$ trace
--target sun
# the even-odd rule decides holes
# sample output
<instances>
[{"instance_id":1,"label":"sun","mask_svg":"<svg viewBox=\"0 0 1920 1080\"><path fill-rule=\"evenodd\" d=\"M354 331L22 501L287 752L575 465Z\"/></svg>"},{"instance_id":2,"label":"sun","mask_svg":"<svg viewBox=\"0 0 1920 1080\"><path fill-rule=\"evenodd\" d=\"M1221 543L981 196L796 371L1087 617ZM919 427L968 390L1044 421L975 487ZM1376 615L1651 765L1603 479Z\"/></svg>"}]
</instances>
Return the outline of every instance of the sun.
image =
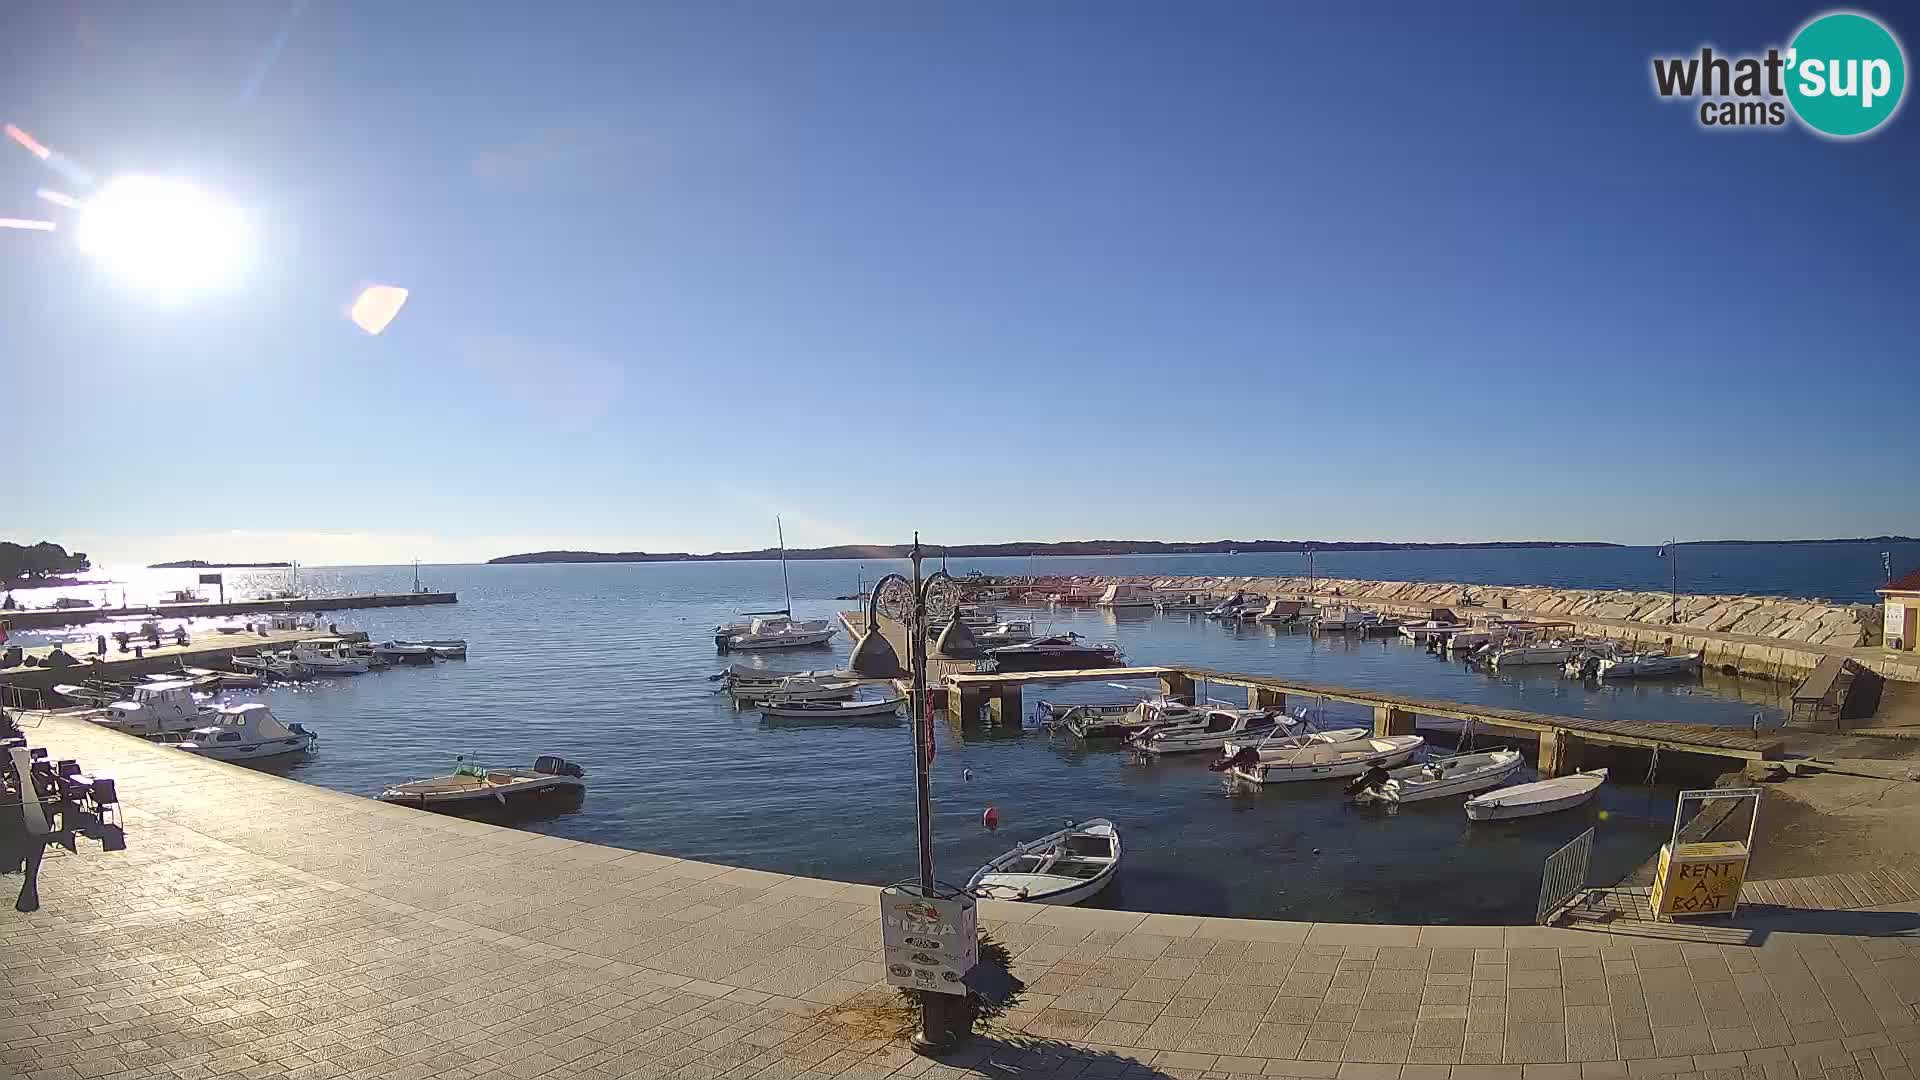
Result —
<instances>
[{"instance_id":1,"label":"sun","mask_svg":"<svg viewBox=\"0 0 1920 1080\"><path fill-rule=\"evenodd\" d=\"M75 233L79 249L134 287L171 299L232 285L244 272L249 248L248 224L238 210L193 185L175 178L130 174L113 179L83 204Z\"/></svg>"}]
</instances>

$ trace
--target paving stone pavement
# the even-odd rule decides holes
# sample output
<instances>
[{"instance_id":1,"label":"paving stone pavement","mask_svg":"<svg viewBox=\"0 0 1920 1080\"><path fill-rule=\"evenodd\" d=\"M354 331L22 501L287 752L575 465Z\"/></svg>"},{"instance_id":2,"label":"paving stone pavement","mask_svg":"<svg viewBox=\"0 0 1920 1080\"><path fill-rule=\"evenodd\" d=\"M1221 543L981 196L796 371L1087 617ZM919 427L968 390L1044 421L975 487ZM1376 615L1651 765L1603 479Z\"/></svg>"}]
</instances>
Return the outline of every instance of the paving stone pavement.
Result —
<instances>
[{"instance_id":1,"label":"paving stone pavement","mask_svg":"<svg viewBox=\"0 0 1920 1080\"><path fill-rule=\"evenodd\" d=\"M1911 910L1748 913L1737 926L1640 928L1669 938L1544 928L1311 924L982 903L982 924L1012 950L1024 993L998 1027L938 1063L851 1019L847 1006L883 1002L874 887L740 869L570 841L396 807L174 752L58 717L28 732L33 742L119 779L130 837L126 852L49 856L38 914L0 909L0 1077L596 1078L601 1077L1310 1077L1340 1080L1596 1080L1674 1075L1702 1080L1907 1080L1920 1056L1920 917Z\"/></svg>"}]
</instances>

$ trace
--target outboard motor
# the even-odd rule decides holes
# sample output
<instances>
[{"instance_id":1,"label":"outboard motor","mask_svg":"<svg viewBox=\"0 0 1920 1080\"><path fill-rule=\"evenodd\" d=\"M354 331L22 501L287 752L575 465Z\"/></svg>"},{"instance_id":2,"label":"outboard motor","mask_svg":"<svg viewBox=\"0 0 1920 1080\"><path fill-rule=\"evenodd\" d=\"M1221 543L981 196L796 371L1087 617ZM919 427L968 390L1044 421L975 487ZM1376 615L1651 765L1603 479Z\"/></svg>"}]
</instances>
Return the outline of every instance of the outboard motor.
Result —
<instances>
[{"instance_id":1,"label":"outboard motor","mask_svg":"<svg viewBox=\"0 0 1920 1080\"><path fill-rule=\"evenodd\" d=\"M539 774L579 778L584 777L584 768L554 755L542 755L534 762L534 771Z\"/></svg>"},{"instance_id":2,"label":"outboard motor","mask_svg":"<svg viewBox=\"0 0 1920 1080\"><path fill-rule=\"evenodd\" d=\"M730 652L730 634L724 630L716 634L715 639L716 648L719 653L724 654Z\"/></svg>"},{"instance_id":3,"label":"outboard motor","mask_svg":"<svg viewBox=\"0 0 1920 1080\"><path fill-rule=\"evenodd\" d=\"M1346 794L1350 796L1376 785L1385 783L1390 777L1389 770L1377 764L1370 767L1347 786Z\"/></svg>"},{"instance_id":4,"label":"outboard motor","mask_svg":"<svg viewBox=\"0 0 1920 1080\"><path fill-rule=\"evenodd\" d=\"M1243 746L1232 756L1224 756L1209 765L1209 770L1215 772L1224 772L1236 767L1253 767L1259 763L1260 757L1258 749L1252 746Z\"/></svg>"}]
</instances>

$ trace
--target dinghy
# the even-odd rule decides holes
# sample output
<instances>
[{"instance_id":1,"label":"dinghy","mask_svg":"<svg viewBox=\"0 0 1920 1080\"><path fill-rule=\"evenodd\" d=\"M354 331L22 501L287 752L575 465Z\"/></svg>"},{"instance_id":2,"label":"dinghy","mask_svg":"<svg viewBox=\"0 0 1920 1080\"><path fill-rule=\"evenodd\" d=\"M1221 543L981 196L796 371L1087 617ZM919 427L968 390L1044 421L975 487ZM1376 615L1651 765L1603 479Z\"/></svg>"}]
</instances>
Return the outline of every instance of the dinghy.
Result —
<instances>
[{"instance_id":1,"label":"dinghy","mask_svg":"<svg viewBox=\"0 0 1920 1080\"><path fill-rule=\"evenodd\" d=\"M829 701L852 698L863 684L856 679L819 679L808 677L792 677L773 684L736 685L729 692L742 704L772 702Z\"/></svg>"},{"instance_id":2,"label":"dinghy","mask_svg":"<svg viewBox=\"0 0 1920 1080\"><path fill-rule=\"evenodd\" d=\"M1472 821L1506 820L1548 814L1581 805L1592 799L1608 774L1605 767L1551 779L1497 789L1468 799L1465 804L1465 815Z\"/></svg>"},{"instance_id":3,"label":"dinghy","mask_svg":"<svg viewBox=\"0 0 1920 1080\"><path fill-rule=\"evenodd\" d=\"M1020 845L983 866L968 882L968 890L980 898L1059 905L1073 905L1094 897L1109 884L1117 872L1122 853L1120 836L1114 824L1106 819L1094 819L1078 826L1070 822L1066 828Z\"/></svg>"},{"instance_id":4,"label":"dinghy","mask_svg":"<svg viewBox=\"0 0 1920 1080\"><path fill-rule=\"evenodd\" d=\"M1522 765L1522 754L1508 747L1488 751L1460 754L1389 770L1376 767L1358 778L1349 790L1354 801L1363 805L1373 803L1401 804L1482 791L1500 784Z\"/></svg>"},{"instance_id":5,"label":"dinghy","mask_svg":"<svg viewBox=\"0 0 1920 1080\"><path fill-rule=\"evenodd\" d=\"M766 717L826 719L826 720L868 717L898 718L898 711L905 702L905 697L896 696L880 700L823 701L819 700L774 700L761 704L761 710Z\"/></svg>"},{"instance_id":6,"label":"dinghy","mask_svg":"<svg viewBox=\"0 0 1920 1080\"><path fill-rule=\"evenodd\" d=\"M1372 767L1391 768L1404 764L1426 741L1417 734L1355 740L1351 742L1314 744L1275 756L1271 759L1231 767L1230 774L1236 778L1258 784L1346 778L1360 775Z\"/></svg>"},{"instance_id":7,"label":"dinghy","mask_svg":"<svg viewBox=\"0 0 1920 1080\"><path fill-rule=\"evenodd\" d=\"M463 639L439 639L418 641L396 640L390 643L401 647L416 646L428 648L435 656L445 659L465 659L467 655L467 642Z\"/></svg>"},{"instance_id":8,"label":"dinghy","mask_svg":"<svg viewBox=\"0 0 1920 1080\"><path fill-rule=\"evenodd\" d=\"M583 767L553 755L542 755L530 767L492 767L469 764L460 758L453 774L400 784L384 789L377 798L381 801L450 812L483 808L493 803L502 806L545 799L578 798L585 790Z\"/></svg>"}]
</instances>

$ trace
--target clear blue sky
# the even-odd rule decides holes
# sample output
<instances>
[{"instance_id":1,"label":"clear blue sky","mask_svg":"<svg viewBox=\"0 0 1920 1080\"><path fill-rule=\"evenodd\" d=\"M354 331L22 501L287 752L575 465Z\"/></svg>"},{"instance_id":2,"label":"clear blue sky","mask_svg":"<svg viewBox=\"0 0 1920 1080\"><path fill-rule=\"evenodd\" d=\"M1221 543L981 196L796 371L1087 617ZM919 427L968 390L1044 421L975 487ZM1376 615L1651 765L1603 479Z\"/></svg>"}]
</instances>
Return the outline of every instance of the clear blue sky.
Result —
<instances>
[{"instance_id":1,"label":"clear blue sky","mask_svg":"<svg viewBox=\"0 0 1920 1080\"><path fill-rule=\"evenodd\" d=\"M276 56L279 3L21 3L10 6L0 50L0 113L99 173L171 171L227 193L252 215L260 257L242 288L169 307L127 291L55 234L0 232L0 392L6 401L0 536L53 539L111 557L239 556L329 561L456 560L549 546L706 550L764 545L784 512L790 543L1091 538L1655 539L1920 533L1919 120L1910 106L1877 137L1841 145L1792 130L1714 134L1650 91L1650 55L1783 44L1817 6L1387 4L403 3L319 0L300 11ZM9 143L0 147L0 216L72 216L32 197L60 179ZM358 285L404 284L412 301L385 336L369 339L341 317ZM1884 8L1912 52L1917 23Z\"/></svg>"}]
</instances>

